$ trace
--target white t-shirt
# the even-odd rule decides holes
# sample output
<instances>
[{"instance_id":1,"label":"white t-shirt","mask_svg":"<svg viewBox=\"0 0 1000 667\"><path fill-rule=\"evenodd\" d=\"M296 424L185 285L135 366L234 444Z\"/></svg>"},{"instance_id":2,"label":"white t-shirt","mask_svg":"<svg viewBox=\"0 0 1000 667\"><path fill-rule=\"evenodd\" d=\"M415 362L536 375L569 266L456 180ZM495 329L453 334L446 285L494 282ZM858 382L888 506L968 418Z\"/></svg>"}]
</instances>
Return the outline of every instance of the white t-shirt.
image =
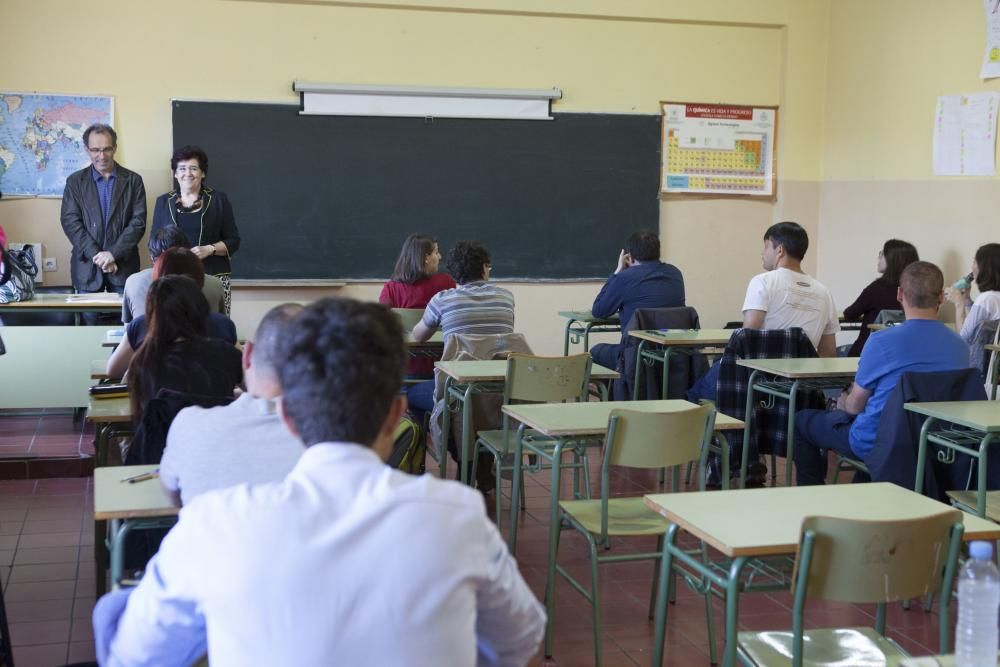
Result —
<instances>
[{"instance_id":1,"label":"white t-shirt","mask_svg":"<svg viewBox=\"0 0 1000 667\"><path fill-rule=\"evenodd\" d=\"M840 330L837 312L831 295L823 285L807 274L795 272L786 268L779 268L756 276L749 282L742 311L757 310L765 312L764 329L774 329L801 328L817 350L822 336L835 333Z\"/></svg>"},{"instance_id":2,"label":"white t-shirt","mask_svg":"<svg viewBox=\"0 0 1000 667\"><path fill-rule=\"evenodd\" d=\"M967 314L960 335L966 342L971 344L978 327L982 322L991 320L1000 319L1000 290L990 290L979 294Z\"/></svg>"}]
</instances>

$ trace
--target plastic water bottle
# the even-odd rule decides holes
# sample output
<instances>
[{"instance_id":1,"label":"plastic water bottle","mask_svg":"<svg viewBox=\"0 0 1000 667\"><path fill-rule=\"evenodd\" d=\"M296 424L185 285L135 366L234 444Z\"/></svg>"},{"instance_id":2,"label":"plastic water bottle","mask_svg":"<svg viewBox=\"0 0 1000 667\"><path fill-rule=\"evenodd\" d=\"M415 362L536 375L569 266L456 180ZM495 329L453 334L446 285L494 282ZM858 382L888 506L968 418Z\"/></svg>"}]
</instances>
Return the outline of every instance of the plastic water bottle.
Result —
<instances>
[{"instance_id":1,"label":"plastic water bottle","mask_svg":"<svg viewBox=\"0 0 1000 667\"><path fill-rule=\"evenodd\" d=\"M973 278L973 274L969 273L958 280L952 286L957 290L964 291L970 289Z\"/></svg>"},{"instance_id":2,"label":"plastic water bottle","mask_svg":"<svg viewBox=\"0 0 1000 667\"><path fill-rule=\"evenodd\" d=\"M970 558L960 571L958 587L959 611L956 632L956 667L994 667L997 663L998 641L998 614L1000 610L1000 575L992 559L992 543L983 541L975 541L970 544Z\"/></svg>"}]
</instances>

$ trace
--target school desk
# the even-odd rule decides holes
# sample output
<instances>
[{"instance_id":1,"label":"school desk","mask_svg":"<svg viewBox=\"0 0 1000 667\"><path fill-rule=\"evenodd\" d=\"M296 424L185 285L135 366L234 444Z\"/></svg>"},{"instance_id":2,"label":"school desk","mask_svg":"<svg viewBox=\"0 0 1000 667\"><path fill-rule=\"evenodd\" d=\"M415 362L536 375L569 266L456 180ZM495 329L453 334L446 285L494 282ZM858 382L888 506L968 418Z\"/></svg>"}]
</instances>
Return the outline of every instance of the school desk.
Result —
<instances>
[{"instance_id":1,"label":"school desk","mask_svg":"<svg viewBox=\"0 0 1000 667\"><path fill-rule=\"evenodd\" d=\"M621 331L621 324L618 315L614 315L608 318L600 318L593 316L590 310L584 311L559 311L559 315L567 319L564 335L563 355L568 356L570 343L577 344L582 341L583 351L589 351L589 334L594 333L609 333Z\"/></svg>"},{"instance_id":2,"label":"school desk","mask_svg":"<svg viewBox=\"0 0 1000 667\"><path fill-rule=\"evenodd\" d=\"M74 317L74 324L81 325L81 313L120 313L122 306L122 296L111 293L103 293L82 295L42 293L34 295L31 300L13 303L0 304L0 317L4 312L15 313L72 313Z\"/></svg>"},{"instance_id":3,"label":"school desk","mask_svg":"<svg viewBox=\"0 0 1000 667\"><path fill-rule=\"evenodd\" d=\"M708 348L724 346L728 343L735 329L661 329L657 330L630 330L629 335L640 340L636 354L635 374L632 399L637 401L642 363L651 364L662 363L661 397L667 398L669 371L669 361L672 354L681 353L691 353Z\"/></svg>"}]
</instances>

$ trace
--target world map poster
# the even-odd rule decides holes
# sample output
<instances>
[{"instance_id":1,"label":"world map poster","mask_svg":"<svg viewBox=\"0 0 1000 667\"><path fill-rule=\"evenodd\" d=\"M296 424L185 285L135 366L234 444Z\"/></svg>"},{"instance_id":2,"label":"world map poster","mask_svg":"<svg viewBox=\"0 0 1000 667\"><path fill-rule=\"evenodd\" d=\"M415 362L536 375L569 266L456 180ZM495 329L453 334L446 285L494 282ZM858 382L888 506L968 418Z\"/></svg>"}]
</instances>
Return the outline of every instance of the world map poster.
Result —
<instances>
[{"instance_id":1,"label":"world map poster","mask_svg":"<svg viewBox=\"0 0 1000 667\"><path fill-rule=\"evenodd\" d=\"M775 145L778 108L731 105L663 102L661 192L666 194L740 195L775 197Z\"/></svg>"},{"instance_id":2,"label":"world map poster","mask_svg":"<svg viewBox=\"0 0 1000 667\"><path fill-rule=\"evenodd\" d=\"M0 192L5 195L40 196L61 196L67 176L89 163L82 137L87 127L94 123L113 125L113 97L0 92Z\"/></svg>"}]
</instances>

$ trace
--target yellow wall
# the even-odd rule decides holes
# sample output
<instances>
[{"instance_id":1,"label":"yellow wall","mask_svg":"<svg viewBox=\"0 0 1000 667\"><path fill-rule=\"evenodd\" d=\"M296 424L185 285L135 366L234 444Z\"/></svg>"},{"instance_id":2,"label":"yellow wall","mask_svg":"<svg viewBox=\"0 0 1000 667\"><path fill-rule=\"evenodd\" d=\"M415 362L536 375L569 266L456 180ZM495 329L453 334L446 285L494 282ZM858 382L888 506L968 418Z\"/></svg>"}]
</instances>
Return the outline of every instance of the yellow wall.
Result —
<instances>
[{"instance_id":1,"label":"yellow wall","mask_svg":"<svg viewBox=\"0 0 1000 667\"><path fill-rule=\"evenodd\" d=\"M109 0L96 9L90 2L58 0L4 0L0 7L5 53L23 55L0 71L1 90L102 94L115 95L115 124L120 133L120 162L144 176L151 200L169 187L168 161L171 144L170 98L292 101L291 80L532 88L558 86L565 92L555 110L656 113L660 99L781 104L778 201L666 201L660 209L665 258L677 264L687 276L689 303L699 309L705 326L736 318L747 279L759 269L758 250L763 229L777 219L796 218L815 234L818 230L829 0L758 0L735 3L728 0L475 0L382 2L377 7L361 2L248 2L244 0ZM600 284L515 285L518 324L537 351L557 352L562 321L553 313L561 307L588 307ZM0 221L15 240L43 241L46 255L59 258L60 272L46 275L48 284L67 284L67 244L58 225L58 201L33 200L0 203ZM260 313L277 300L315 298L323 290L239 290L233 312L243 335L251 331ZM376 285L352 285L338 293L371 299ZM282 169L260 155L260 170ZM608 248L608 270L612 270L619 249Z\"/></svg>"},{"instance_id":2,"label":"yellow wall","mask_svg":"<svg viewBox=\"0 0 1000 667\"><path fill-rule=\"evenodd\" d=\"M976 246L998 239L996 219L1000 198L995 178L967 178L932 176L932 137L936 96L1000 90L1000 80L983 81L978 77L985 47L985 24L982 0L963 0L944 3L934 0L838 0L831 4L824 144L822 201L820 209L819 278L831 286L838 305L847 305L873 277L877 252L886 238L899 237L915 243L923 259L940 264L949 283L968 271ZM944 308L942 317L951 318L951 307Z\"/></svg>"}]
</instances>

